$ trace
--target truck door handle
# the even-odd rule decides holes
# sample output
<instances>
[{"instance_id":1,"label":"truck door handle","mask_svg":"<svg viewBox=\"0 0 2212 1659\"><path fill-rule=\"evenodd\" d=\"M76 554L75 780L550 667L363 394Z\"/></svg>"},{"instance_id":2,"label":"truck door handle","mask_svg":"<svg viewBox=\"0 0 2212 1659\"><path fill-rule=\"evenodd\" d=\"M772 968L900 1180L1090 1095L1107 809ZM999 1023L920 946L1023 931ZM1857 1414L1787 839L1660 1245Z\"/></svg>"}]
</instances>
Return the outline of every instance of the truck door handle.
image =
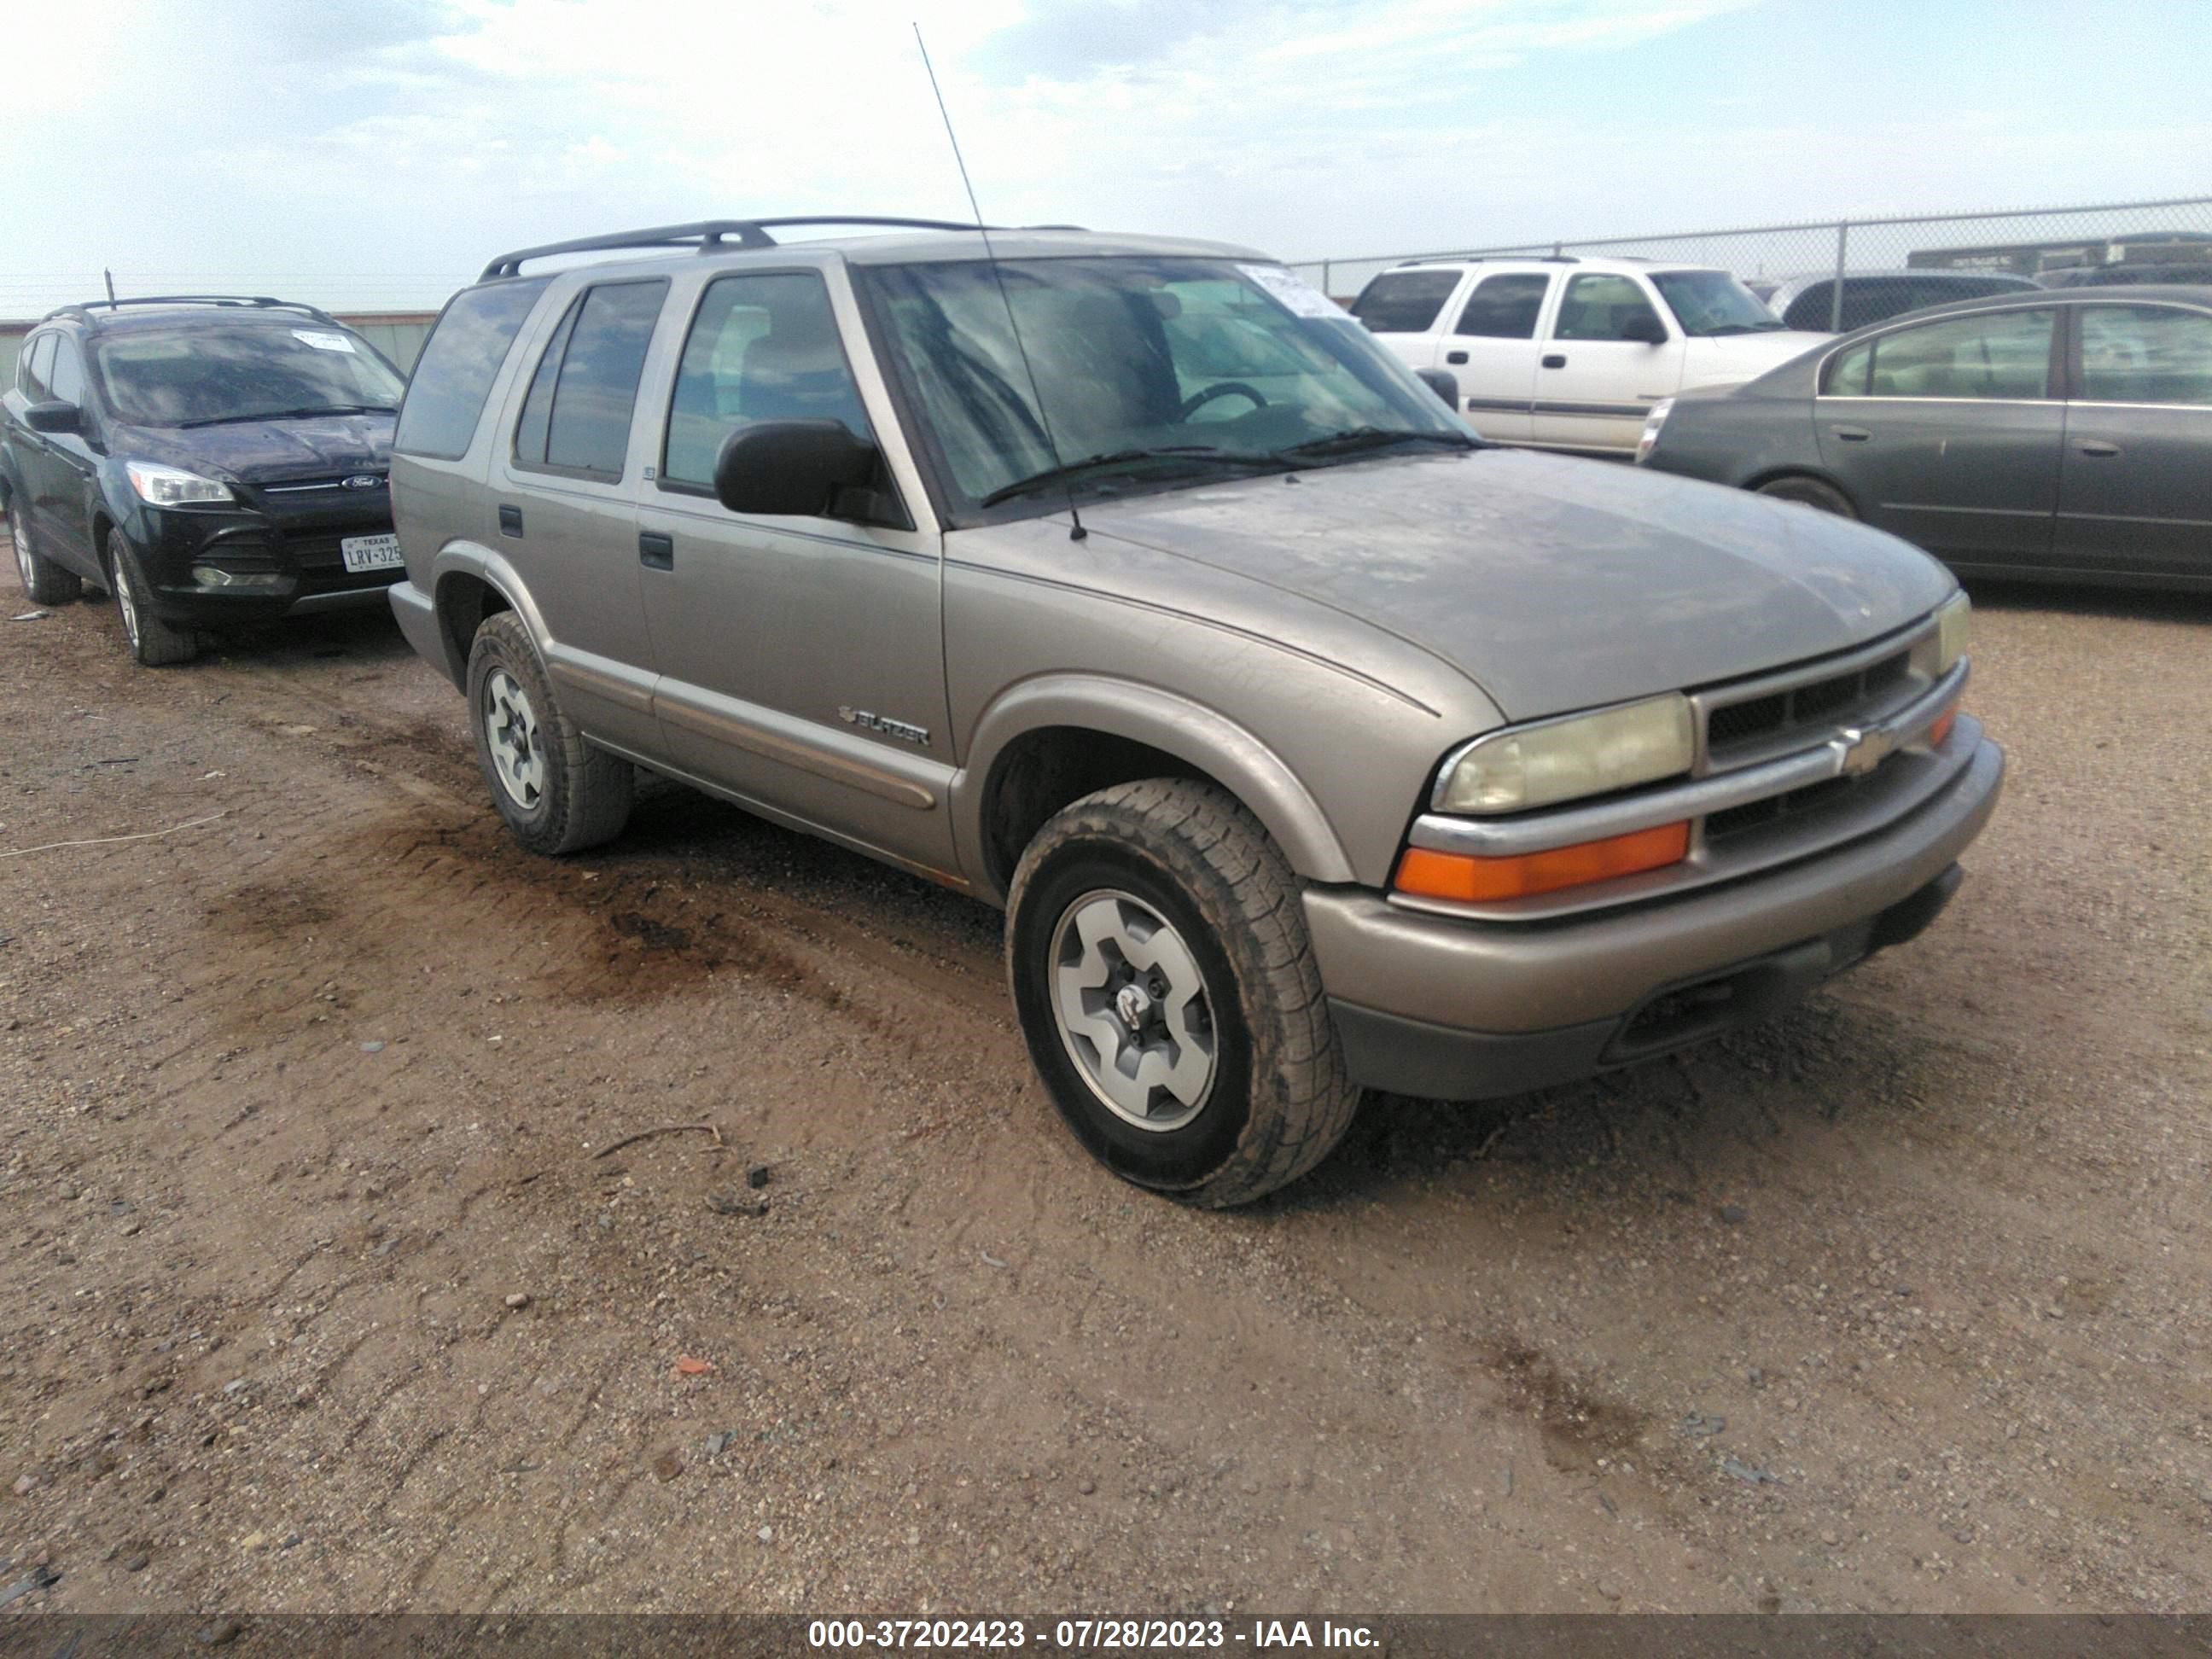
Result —
<instances>
[{"instance_id":1,"label":"truck door handle","mask_svg":"<svg viewBox=\"0 0 2212 1659\"><path fill-rule=\"evenodd\" d=\"M1541 359L1541 367L1547 368L1561 368L1565 367L1567 362L1566 356L1559 354L1545 355Z\"/></svg>"},{"instance_id":2,"label":"truck door handle","mask_svg":"<svg viewBox=\"0 0 2212 1659\"><path fill-rule=\"evenodd\" d=\"M1447 353L1445 362L1450 365L1463 365L1468 362L1468 354L1463 350L1454 350Z\"/></svg>"},{"instance_id":3,"label":"truck door handle","mask_svg":"<svg viewBox=\"0 0 2212 1659\"><path fill-rule=\"evenodd\" d=\"M1834 436L1842 441L1854 442L1867 441L1872 434L1869 429L1861 427L1839 425L1831 428Z\"/></svg>"},{"instance_id":4,"label":"truck door handle","mask_svg":"<svg viewBox=\"0 0 2212 1659\"><path fill-rule=\"evenodd\" d=\"M674 561L674 547L672 535L642 531L638 538L641 563L647 568L672 571Z\"/></svg>"},{"instance_id":5,"label":"truck door handle","mask_svg":"<svg viewBox=\"0 0 2212 1659\"><path fill-rule=\"evenodd\" d=\"M501 534L512 537L521 537L525 532L522 511L518 506L502 504L498 508L498 525Z\"/></svg>"},{"instance_id":6,"label":"truck door handle","mask_svg":"<svg viewBox=\"0 0 2212 1659\"><path fill-rule=\"evenodd\" d=\"M2079 443L2077 447L2079 453L2085 456L2101 458L2117 457L2122 453L2117 444L2104 440L2087 440Z\"/></svg>"}]
</instances>

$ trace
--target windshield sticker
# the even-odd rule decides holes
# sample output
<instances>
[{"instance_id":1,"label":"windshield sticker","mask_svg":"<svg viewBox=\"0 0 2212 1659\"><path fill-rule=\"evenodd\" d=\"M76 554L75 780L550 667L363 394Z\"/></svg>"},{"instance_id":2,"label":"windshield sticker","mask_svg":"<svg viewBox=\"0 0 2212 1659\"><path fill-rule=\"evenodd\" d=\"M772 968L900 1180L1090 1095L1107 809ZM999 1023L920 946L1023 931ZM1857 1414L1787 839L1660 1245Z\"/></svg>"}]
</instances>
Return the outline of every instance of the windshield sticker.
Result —
<instances>
[{"instance_id":1,"label":"windshield sticker","mask_svg":"<svg viewBox=\"0 0 2212 1659\"><path fill-rule=\"evenodd\" d=\"M1333 301L1281 266L1238 264L1237 270L1297 316L1316 319L1350 320L1349 313Z\"/></svg>"},{"instance_id":2,"label":"windshield sticker","mask_svg":"<svg viewBox=\"0 0 2212 1659\"><path fill-rule=\"evenodd\" d=\"M356 349L351 340L344 335L332 332L305 330L292 330L292 336L314 349L354 354Z\"/></svg>"}]
</instances>

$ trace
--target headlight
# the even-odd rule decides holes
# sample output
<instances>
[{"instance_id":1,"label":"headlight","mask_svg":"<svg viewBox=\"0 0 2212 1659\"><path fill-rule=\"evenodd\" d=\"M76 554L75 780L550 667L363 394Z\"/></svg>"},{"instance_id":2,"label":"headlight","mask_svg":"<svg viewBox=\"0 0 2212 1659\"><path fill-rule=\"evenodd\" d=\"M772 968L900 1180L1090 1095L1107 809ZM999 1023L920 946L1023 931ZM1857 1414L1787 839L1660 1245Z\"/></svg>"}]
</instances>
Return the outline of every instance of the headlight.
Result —
<instances>
[{"instance_id":1,"label":"headlight","mask_svg":"<svg viewBox=\"0 0 2212 1659\"><path fill-rule=\"evenodd\" d=\"M1648 411L1635 452L1635 460L1638 465L1644 462L1654 447L1670 413L1674 401L1674 398L1664 398L1654 404Z\"/></svg>"},{"instance_id":2,"label":"headlight","mask_svg":"<svg viewBox=\"0 0 2212 1659\"><path fill-rule=\"evenodd\" d=\"M1688 699L1672 693L1645 701L1532 726L1495 732L1466 745L1448 760L1431 798L1438 811L1479 814L1512 812L1620 789L1686 772L1694 760L1694 727Z\"/></svg>"},{"instance_id":3,"label":"headlight","mask_svg":"<svg viewBox=\"0 0 2212 1659\"><path fill-rule=\"evenodd\" d=\"M228 484L173 467L136 461L128 463L125 468L132 486L142 500L155 507L228 503L235 499Z\"/></svg>"},{"instance_id":4,"label":"headlight","mask_svg":"<svg viewBox=\"0 0 2212 1659\"><path fill-rule=\"evenodd\" d=\"M1947 672L1967 653L1972 610L1969 596L1962 590L1948 601L1937 612L1937 678Z\"/></svg>"}]
</instances>

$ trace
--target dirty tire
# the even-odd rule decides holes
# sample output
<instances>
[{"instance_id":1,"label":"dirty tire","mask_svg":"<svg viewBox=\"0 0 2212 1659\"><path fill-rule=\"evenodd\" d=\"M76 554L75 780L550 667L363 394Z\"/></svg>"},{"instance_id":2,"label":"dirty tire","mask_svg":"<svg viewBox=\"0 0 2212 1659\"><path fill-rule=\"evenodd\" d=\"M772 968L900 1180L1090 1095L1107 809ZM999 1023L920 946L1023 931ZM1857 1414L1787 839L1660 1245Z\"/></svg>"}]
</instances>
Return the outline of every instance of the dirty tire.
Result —
<instances>
[{"instance_id":1,"label":"dirty tire","mask_svg":"<svg viewBox=\"0 0 2212 1659\"><path fill-rule=\"evenodd\" d=\"M111 528L106 537L105 564L128 648L135 662L146 666L173 665L189 662L198 654L198 636L194 629L172 624L155 615L152 610L151 589L136 555L120 530Z\"/></svg>"},{"instance_id":2,"label":"dirty tire","mask_svg":"<svg viewBox=\"0 0 2212 1659\"><path fill-rule=\"evenodd\" d=\"M495 804L518 841L531 850L547 855L564 854L604 843L621 833L630 814L635 786L632 764L588 743L561 708L525 626L516 612L501 611L487 619L477 631L469 659L467 683L471 725L482 770ZM488 716L487 690L501 673L521 688L535 716L533 754L542 764L542 788L527 805L510 793L494 755L494 732Z\"/></svg>"},{"instance_id":3,"label":"dirty tire","mask_svg":"<svg viewBox=\"0 0 2212 1659\"><path fill-rule=\"evenodd\" d=\"M1856 520L1858 516L1851 502L1840 490L1820 480L1802 475L1775 478L1759 486L1756 493L1776 499L1798 502L1843 518Z\"/></svg>"},{"instance_id":4,"label":"dirty tire","mask_svg":"<svg viewBox=\"0 0 2212 1659\"><path fill-rule=\"evenodd\" d=\"M5 520L14 549L20 581L31 602L42 605L53 605L74 601L81 595L82 585L80 577L54 563L36 550L25 518L14 496L9 497Z\"/></svg>"},{"instance_id":5,"label":"dirty tire","mask_svg":"<svg viewBox=\"0 0 2212 1659\"><path fill-rule=\"evenodd\" d=\"M1361 1094L1346 1073L1307 933L1296 876L1258 822L1235 798L1209 782L1158 778L1111 787L1076 801L1047 823L1024 851L1012 883L1006 939L1010 984L1028 1048L1055 1105L1084 1146L1122 1178L1200 1206L1224 1207L1248 1202L1297 1179L1321 1162L1350 1128ZM1215 1053L1210 1089L1194 1118L1170 1130L1138 1127L1105 1104L1089 1080L1054 1013L1055 946L1064 921L1103 891L1130 896L1168 923L1187 947L1205 983Z\"/></svg>"}]
</instances>

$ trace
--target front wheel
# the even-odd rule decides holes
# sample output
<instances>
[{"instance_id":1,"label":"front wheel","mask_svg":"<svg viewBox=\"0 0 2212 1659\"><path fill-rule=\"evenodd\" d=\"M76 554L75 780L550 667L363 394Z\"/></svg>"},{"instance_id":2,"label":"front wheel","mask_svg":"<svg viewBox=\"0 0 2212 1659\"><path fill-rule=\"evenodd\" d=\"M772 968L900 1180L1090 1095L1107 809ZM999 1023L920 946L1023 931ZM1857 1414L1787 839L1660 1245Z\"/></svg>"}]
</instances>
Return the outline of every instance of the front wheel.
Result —
<instances>
[{"instance_id":1,"label":"front wheel","mask_svg":"<svg viewBox=\"0 0 2212 1659\"><path fill-rule=\"evenodd\" d=\"M1792 476L1773 479L1759 486L1756 493L1776 499L1793 501L1848 519L1858 517L1850 500L1839 490L1820 480L1802 476Z\"/></svg>"},{"instance_id":2,"label":"front wheel","mask_svg":"<svg viewBox=\"0 0 2212 1659\"><path fill-rule=\"evenodd\" d=\"M479 763L498 810L518 840L532 851L554 856L601 844L620 833L631 812L635 776L630 763L589 744L562 709L521 619L511 611L495 613L477 629L470 655L466 687Z\"/></svg>"},{"instance_id":3,"label":"front wheel","mask_svg":"<svg viewBox=\"0 0 2212 1659\"><path fill-rule=\"evenodd\" d=\"M1012 992L1030 1055L1056 1107L1085 1147L1122 1178L1196 1205L1218 1208L1250 1201L1306 1174L1343 1138L1356 1112L1360 1092L1346 1074L1304 926L1294 874L1262 828L1235 799L1209 783L1164 778L1116 786L1081 799L1047 823L1023 855L1010 891L1007 952Z\"/></svg>"},{"instance_id":4,"label":"front wheel","mask_svg":"<svg viewBox=\"0 0 2212 1659\"><path fill-rule=\"evenodd\" d=\"M128 647L134 660L142 665L161 666L187 663L198 653L198 639L196 631L170 623L155 614L152 606L152 590L137 557L119 530L111 529L106 538L106 567Z\"/></svg>"},{"instance_id":5,"label":"front wheel","mask_svg":"<svg viewBox=\"0 0 2212 1659\"><path fill-rule=\"evenodd\" d=\"M82 591L82 579L38 552L33 546L26 518L17 501L11 495L6 509L6 521L15 558L20 580L30 601L40 605L53 605L76 600Z\"/></svg>"}]
</instances>

